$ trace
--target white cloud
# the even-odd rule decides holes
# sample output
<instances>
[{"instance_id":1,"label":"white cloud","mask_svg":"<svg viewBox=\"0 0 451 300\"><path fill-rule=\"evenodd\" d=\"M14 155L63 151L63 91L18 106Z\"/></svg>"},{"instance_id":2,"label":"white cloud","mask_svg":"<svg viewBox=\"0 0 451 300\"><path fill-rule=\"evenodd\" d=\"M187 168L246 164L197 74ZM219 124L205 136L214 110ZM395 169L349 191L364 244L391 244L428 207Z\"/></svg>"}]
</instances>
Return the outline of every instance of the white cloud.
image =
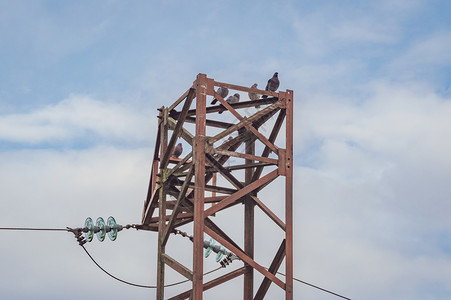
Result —
<instances>
[{"instance_id":1,"label":"white cloud","mask_svg":"<svg viewBox=\"0 0 451 300\"><path fill-rule=\"evenodd\" d=\"M449 50L451 46L451 34L448 30L443 32L435 32L413 42L410 46L388 65L388 69L394 74L397 73L399 77L416 78L428 74L433 70L451 65L451 54Z\"/></svg>"},{"instance_id":2,"label":"white cloud","mask_svg":"<svg viewBox=\"0 0 451 300\"><path fill-rule=\"evenodd\" d=\"M121 141L142 143L151 140L153 115L148 112L124 103L118 103L99 101L89 96L73 95L54 105L48 106L28 113L0 115L0 140L32 145L43 143L69 142L78 138L89 138L93 136L100 141L114 142Z\"/></svg>"},{"instance_id":3,"label":"white cloud","mask_svg":"<svg viewBox=\"0 0 451 300\"><path fill-rule=\"evenodd\" d=\"M395 25L388 23L382 23L376 18L369 18L360 16L352 19L343 21L336 24L330 24L329 30L331 38L340 40L344 42L371 43L376 43L380 44L393 43L396 39L399 33Z\"/></svg>"},{"instance_id":4,"label":"white cloud","mask_svg":"<svg viewBox=\"0 0 451 300\"><path fill-rule=\"evenodd\" d=\"M301 116L300 121L305 122L305 126L300 126L301 130L297 131L298 138L301 142L310 136L316 136L344 143L351 142L378 155L394 155L398 158L404 158L420 152L422 155L434 153L434 158L438 155L441 160L449 161L447 154L451 146L445 137L450 134L451 122L449 118L451 111L451 101L430 91L429 87L416 83L412 83L404 85L394 85L384 82L376 82L367 86L369 98L361 101L349 100L338 97L326 96L319 98L307 99L297 105L297 114Z\"/></svg>"},{"instance_id":5,"label":"white cloud","mask_svg":"<svg viewBox=\"0 0 451 300\"><path fill-rule=\"evenodd\" d=\"M309 56L314 58L321 57L328 55L345 55L352 50L353 54L358 48L363 48L369 44L374 45L379 45L392 44L400 37L400 32L399 19L393 17L384 19L384 23L380 21L380 12L376 10L371 13L359 8L347 8L343 10L334 6L332 6L326 9L322 7L320 10L312 12L308 14L291 14L293 28L297 35L297 42L300 50Z\"/></svg>"},{"instance_id":6,"label":"white cloud","mask_svg":"<svg viewBox=\"0 0 451 300\"><path fill-rule=\"evenodd\" d=\"M342 7L321 4L283 11L283 20L271 14L271 33L280 35L277 43L271 44L271 35L257 38L247 31L250 52L262 52L264 58L258 63L247 57L240 57L237 64L227 64L241 48L230 51L220 45L244 44L230 35L211 36L209 54L219 57L216 62L206 56L194 57L190 47L157 48L142 41L142 32L137 32L136 46L149 55L148 62L134 56L149 72L141 76L135 66L126 71L141 77L134 92L155 108L172 102L190 86L199 71L220 81L240 84L258 82L262 88L272 71L280 71L283 88L295 89L295 164L295 276L355 299L426 299L428 291L444 298L450 294L450 202L451 142L450 100L434 92L436 85L424 73L442 76L436 71L450 64L448 31L435 31L418 38L406 25L425 4L420 1L384 1L375 5L352 4ZM27 225L49 227L80 226L86 217L114 215L120 223L139 222L146 190L152 150L140 147L153 144L156 120L154 111L150 112L134 100L133 104L103 101L90 96L74 95L56 104L28 112L0 115L0 142L27 148L49 144L64 149L86 142L92 146L84 150L4 150L0 151L0 199L1 226ZM95 299L102 297L135 299L152 298L155 291L142 290L118 284L95 268L75 243L74 237L65 235L1 233L7 242L0 245L3 269L0 273L0 295L4 298L31 298L36 295L59 298L70 290L74 299ZM111 18L94 20L77 29L78 19L68 24L55 15L24 34L24 24L16 40L25 39L24 45L34 45L33 53L47 61L79 54L82 62L98 52L84 51L94 44L108 48L101 38L114 39L111 28L122 27ZM94 243L87 245L99 261L119 277L135 282L155 284L156 233L122 232L116 242ZM267 263L279 245L267 242L281 233L279 228L267 226L267 216L257 212L256 255ZM280 184L275 183L259 196L283 219L283 207ZM206 298L230 299L231 291L241 297L242 277L218 288L220 296L207 291ZM333 299L329 295L295 282L295 297L310 299ZM237 208L234 222L222 218L228 233L241 239L242 212ZM175 29L167 28L172 40L181 42L187 37L179 36L181 19L168 19ZM190 257L189 247L168 247L171 251L182 250L187 267ZM280 288L272 286L269 293L271 299L280 299ZM22 7L23 14L34 19L41 17L42 12L30 13ZM178 279L168 267L168 283ZM284 55L274 55L273 44L283 50ZM191 35L204 38L204 28L191 24L202 31ZM79 35L67 44L60 43L75 35ZM285 27L287 19L292 20L293 28ZM48 45L57 43L57 47L46 52ZM156 28L152 22L142 28ZM116 66L117 61L102 61ZM208 260L208 268L216 265ZM127 55L121 58L128 64ZM242 266L238 261L231 266Z\"/></svg>"},{"instance_id":7,"label":"white cloud","mask_svg":"<svg viewBox=\"0 0 451 300\"><path fill-rule=\"evenodd\" d=\"M94 220L100 216L106 218L112 214L121 225L140 223L142 209L147 190L151 152L150 148L121 150L108 147L98 147L92 149L77 151L34 150L2 152L0 156L0 180L2 184L0 195L0 218L2 227L35 227L51 228L82 227L86 217L91 216ZM78 245L72 234L63 232L9 232L1 231L3 244L0 249L2 263L0 297L11 299L27 297L33 298L36 294L59 298L65 293L67 299L93 299L107 294L113 298L141 299L145 297L152 297L154 290L133 288L123 284L118 284L94 266ZM101 243L96 240L86 246L103 267L120 278L142 284L154 284L155 233L124 230L115 242L107 241Z\"/></svg>"},{"instance_id":8,"label":"white cloud","mask_svg":"<svg viewBox=\"0 0 451 300\"><path fill-rule=\"evenodd\" d=\"M77 151L33 150L2 152L0 156L1 166L0 175L3 183L2 196L2 212L10 212L1 217L3 221L13 222L23 213L28 216L32 215L30 222L35 223L38 219L43 226L71 224L79 220L80 216L89 213L128 213L124 216L134 222L139 221L141 208L145 197L149 173L151 152L151 148L125 149L118 149L111 147L96 147L90 149ZM136 209L125 209L132 206ZM131 211L135 211L133 215L129 215Z\"/></svg>"},{"instance_id":9,"label":"white cloud","mask_svg":"<svg viewBox=\"0 0 451 300\"><path fill-rule=\"evenodd\" d=\"M311 151L316 158L315 165L296 169L295 176L297 183L296 197L297 233L295 244L299 253L303 253L297 263L299 269L303 270L305 280L340 289L350 298L378 299L383 298L402 299L406 295L412 299L418 298L427 285L434 285L439 293L449 293L450 287L447 281L451 259L447 242L440 240L451 236L449 216L451 188L449 184L451 142L448 138L451 134L451 101L433 92L429 85L417 83L399 84L378 81L367 85L368 98L363 101L326 95L297 102L296 111L295 149L306 155ZM307 148L312 142L316 144L313 150ZM437 237L438 231L442 237Z\"/></svg>"}]
</instances>

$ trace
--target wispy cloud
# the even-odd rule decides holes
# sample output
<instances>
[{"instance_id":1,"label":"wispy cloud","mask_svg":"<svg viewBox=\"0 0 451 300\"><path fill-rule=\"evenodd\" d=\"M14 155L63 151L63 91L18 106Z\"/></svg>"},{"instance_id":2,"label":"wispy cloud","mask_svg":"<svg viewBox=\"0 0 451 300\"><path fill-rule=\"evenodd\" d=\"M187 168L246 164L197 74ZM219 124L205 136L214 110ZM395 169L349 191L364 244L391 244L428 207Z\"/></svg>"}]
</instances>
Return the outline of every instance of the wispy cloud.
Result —
<instances>
[{"instance_id":1,"label":"wispy cloud","mask_svg":"<svg viewBox=\"0 0 451 300\"><path fill-rule=\"evenodd\" d=\"M430 77L434 71L444 69L451 65L451 54L449 50L451 47L451 32L446 31L426 36L412 42L412 44L395 58L388 66L392 73L393 74L398 74L399 77L409 79L413 78L416 79L426 77Z\"/></svg>"},{"instance_id":2,"label":"wispy cloud","mask_svg":"<svg viewBox=\"0 0 451 300\"><path fill-rule=\"evenodd\" d=\"M449 239L451 225L447 213L451 208L448 198L451 192L448 173L451 168L451 144L447 137L451 135L451 101L436 93L426 84L398 84L377 80L365 86L368 94L363 102L350 98L326 95L305 99L297 105L296 134L296 148L301 153L296 157L302 162L309 155L314 155L313 166L308 163L296 170L298 203L297 204L299 252L307 255L300 259L299 266L303 266L306 276L312 280L340 286L351 296L356 293L368 299L389 298L402 299L403 294L415 299L424 291L425 287L433 284L438 295L449 293L448 277L450 264L449 246L440 239ZM330 278L325 269L330 270L335 274L342 272L346 268L347 279ZM326 268L321 271L316 270L318 260ZM442 233L440 238L434 238L438 231ZM409 282L414 284L403 284L400 278ZM378 295L373 297L369 290L373 290ZM421 274L413 271L420 269L425 272Z\"/></svg>"},{"instance_id":3,"label":"wispy cloud","mask_svg":"<svg viewBox=\"0 0 451 300\"><path fill-rule=\"evenodd\" d=\"M117 142L144 143L152 136L151 123L151 114L145 110L141 111L129 105L119 103L100 101L88 96L74 95L54 105L47 106L27 113L0 115L0 140L4 142L19 143L27 145L38 145L42 143L52 144L67 143L79 139L95 139L97 143L113 143Z\"/></svg>"},{"instance_id":4,"label":"wispy cloud","mask_svg":"<svg viewBox=\"0 0 451 300\"><path fill-rule=\"evenodd\" d=\"M5 1L0 4L0 31L3 36L0 59L5 67L0 70L0 139L1 225L67 226L80 225L85 217L115 215L120 223L139 221L147 184L156 124L156 108L169 105L190 86L198 73L205 73L215 80L249 86L255 82L262 88L273 72L279 71L282 89L293 89L295 93L295 276L356 299L448 299L450 294L451 246L450 196L451 150L451 102L448 94L439 91L449 89L450 44L449 19L445 14L446 0L431 4L421 0L382 1L376 3L341 1L339 5L330 1L278 3L243 3L181 5L178 1L155 2L144 6L110 2L97 5L71 4L50 5ZM142 291L115 283L92 267L71 237L67 239L32 235L23 240L11 233L0 250L4 267L0 273L0 296L10 299L36 297L47 298L152 298L154 291ZM89 244L96 258L120 277L141 283L155 284L156 237L153 233L123 232L116 243ZM267 226L267 217L256 208L256 239L257 259L269 264L278 245L267 241L281 235L280 228ZM258 195L283 219L282 178ZM225 220L222 211L214 218L224 224L226 233L242 241L242 212L238 206ZM204 295L220 300L241 297L242 281L237 279L219 287L221 293ZM295 298L330 299L327 295L296 283ZM191 245L177 242L171 252L182 248L186 266L190 267ZM281 291L277 287L269 289L269 298L279 300ZM180 278L168 267L167 282L176 282ZM66 293L78 282L80 288L71 295ZM206 270L217 265L206 259ZM182 290L175 288L167 296ZM124 95L135 95L128 101Z\"/></svg>"}]
</instances>

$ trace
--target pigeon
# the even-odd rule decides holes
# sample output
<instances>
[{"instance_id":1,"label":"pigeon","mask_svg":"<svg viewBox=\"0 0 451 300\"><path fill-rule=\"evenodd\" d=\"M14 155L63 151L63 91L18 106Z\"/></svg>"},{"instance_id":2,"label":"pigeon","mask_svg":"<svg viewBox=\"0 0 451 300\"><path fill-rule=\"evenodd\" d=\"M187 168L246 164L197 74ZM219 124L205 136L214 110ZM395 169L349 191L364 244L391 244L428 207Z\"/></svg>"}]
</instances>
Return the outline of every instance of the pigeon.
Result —
<instances>
[{"instance_id":1,"label":"pigeon","mask_svg":"<svg viewBox=\"0 0 451 300\"><path fill-rule=\"evenodd\" d=\"M238 103L240 99L240 94L236 93L234 95L227 98L226 101L227 103L231 104Z\"/></svg>"},{"instance_id":2,"label":"pigeon","mask_svg":"<svg viewBox=\"0 0 451 300\"><path fill-rule=\"evenodd\" d=\"M229 92L228 88L224 87L220 87L218 88L216 93L222 97L223 98L227 97L227 96ZM215 97L211 103L213 105L218 101Z\"/></svg>"},{"instance_id":3,"label":"pigeon","mask_svg":"<svg viewBox=\"0 0 451 300\"><path fill-rule=\"evenodd\" d=\"M178 143L175 148L173 152L173 157L178 158L182 154L183 150L182 143Z\"/></svg>"},{"instance_id":4,"label":"pigeon","mask_svg":"<svg viewBox=\"0 0 451 300\"><path fill-rule=\"evenodd\" d=\"M232 140L234 138L231 136L229 136L227 140L224 140L222 144L224 144Z\"/></svg>"},{"instance_id":5,"label":"pigeon","mask_svg":"<svg viewBox=\"0 0 451 300\"><path fill-rule=\"evenodd\" d=\"M275 72L272 78L269 79L266 86L265 90L275 92L278 88L280 83L278 77L278 72ZM262 98L267 98L267 96L265 95L263 95Z\"/></svg>"},{"instance_id":6,"label":"pigeon","mask_svg":"<svg viewBox=\"0 0 451 300\"><path fill-rule=\"evenodd\" d=\"M231 104L238 103L240 99L240 94L236 93L232 96L229 96L226 100L227 103ZM220 111L219 114L222 114L223 111Z\"/></svg>"},{"instance_id":7,"label":"pigeon","mask_svg":"<svg viewBox=\"0 0 451 300\"><path fill-rule=\"evenodd\" d=\"M256 93L248 92L249 99L253 101L259 99L259 95ZM256 84L258 83L254 83L251 87L252 89L256 89L258 85ZM257 108L258 108L261 106L259 105L254 106Z\"/></svg>"}]
</instances>

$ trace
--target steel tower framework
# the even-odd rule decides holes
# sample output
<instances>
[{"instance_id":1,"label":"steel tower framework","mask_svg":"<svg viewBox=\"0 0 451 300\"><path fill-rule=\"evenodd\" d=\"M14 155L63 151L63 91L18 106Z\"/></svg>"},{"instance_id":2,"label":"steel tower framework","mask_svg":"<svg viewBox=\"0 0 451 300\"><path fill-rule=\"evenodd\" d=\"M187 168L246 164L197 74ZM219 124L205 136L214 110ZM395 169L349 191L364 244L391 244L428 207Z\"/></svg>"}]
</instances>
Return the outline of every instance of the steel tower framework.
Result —
<instances>
[{"instance_id":1,"label":"steel tower framework","mask_svg":"<svg viewBox=\"0 0 451 300\"><path fill-rule=\"evenodd\" d=\"M171 298L201 300L204 291L242 275L244 279L243 300L263 299L272 282L282 289L287 300L293 300L293 90L272 92L219 82L199 73L192 86L172 106L159 108L158 129L147 197L145 201L142 219L143 228L158 232L157 299L164 300L165 269L166 265L192 281L192 289ZM256 205L274 224L282 229L284 236L281 241L272 241L280 245L268 269L254 260L254 209ZM208 282L203 282L203 252L204 234L209 235L236 255L245 265ZM179 227L192 222L193 255L192 266L187 267L166 253L166 245L171 234ZM238 204L244 205L244 245L240 245L214 222L215 215ZM285 208L285 216L277 216L257 195L279 176L285 177ZM225 87L232 91L258 94L268 96L258 100L229 104L215 91L217 87ZM188 153L179 158L171 157L179 137L192 147ZM254 294L254 271L261 272L263 279ZM285 259L285 281L274 276ZM284 148L277 146L275 142L283 127L286 134L279 139L286 143ZM247 117L243 112L256 106L263 107ZM207 106L207 101L213 97L219 100L219 105ZM233 115L235 122L227 122L223 120L229 113ZM229 184L217 185L216 175ZM230 164L231 157L238 161L243 160L242 164ZM186 127L195 123L194 135ZM256 154L256 142L261 145L262 151ZM237 176L237 172L244 172L244 182ZM244 153L238 152L240 145L244 145ZM264 126L268 129L268 123L271 129L258 131ZM208 137L207 130L215 132ZM177 200L168 200L168 194ZM227 138L238 133L236 137Z\"/></svg>"}]
</instances>

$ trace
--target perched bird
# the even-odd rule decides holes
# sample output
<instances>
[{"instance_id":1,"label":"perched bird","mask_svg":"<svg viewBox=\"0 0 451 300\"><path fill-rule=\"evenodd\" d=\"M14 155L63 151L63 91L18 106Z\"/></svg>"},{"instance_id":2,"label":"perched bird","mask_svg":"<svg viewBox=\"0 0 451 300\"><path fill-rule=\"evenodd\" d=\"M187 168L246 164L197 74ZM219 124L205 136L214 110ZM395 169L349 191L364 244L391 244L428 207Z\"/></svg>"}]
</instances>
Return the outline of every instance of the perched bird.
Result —
<instances>
[{"instance_id":1,"label":"perched bird","mask_svg":"<svg viewBox=\"0 0 451 300\"><path fill-rule=\"evenodd\" d=\"M183 150L182 143L178 143L175 148L173 152L173 157L178 158L182 154Z\"/></svg>"},{"instance_id":2,"label":"perched bird","mask_svg":"<svg viewBox=\"0 0 451 300\"><path fill-rule=\"evenodd\" d=\"M228 88L224 87L220 87L218 88L216 93L222 97L223 99L227 96L229 92ZM212 105L216 103L218 101L215 97L211 103Z\"/></svg>"},{"instance_id":3,"label":"perched bird","mask_svg":"<svg viewBox=\"0 0 451 300\"><path fill-rule=\"evenodd\" d=\"M236 93L234 95L230 96L226 99L226 102L230 104L238 103L240 99L240 94ZM218 113L222 114L223 111L221 111Z\"/></svg>"},{"instance_id":4,"label":"perched bird","mask_svg":"<svg viewBox=\"0 0 451 300\"><path fill-rule=\"evenodd\" d=\"M228 139L224 140L222 144L224 144L232 140L234 138L231 136L229 136Z\"/></svg>"},{"instance_id":5,"label":"perched bird","mask_svg":"<svg viewBox=\"0 0 451 300\"><path fill-rule=\"evenodd\" d=\"M269 79L266 86L265 90L275 92L279 87L280 83L278 77L278 72L275 72L272 78ZM265 95L263 95L262 98L267 98L267 96Z\"/></svg>"},{"instance_id":6,"label":"perched bird","mask_svg":"<svg viewBox=\"0 0 451 300\"><path fill-rule=\"evenodd\" d=\"M240 94L236 93L234 95L227 98L226 101L227 103L231 104L238 103L240 99Z\"/></svg>"},{"instance_id":7,"label":"perched bird","mask_svg":"<svg viewBox=\"0 0 451 300\"><path fill-rule=\"evenodd\" d=\"M259 99L259 95L256 93L248 92L249 99L253 101ZM258 85L259 84L255 83L251 86L252 89L256 89ZM261 106L259 105L254 106L257 108L258 108Z\"/></svg>"}]
</instances>

